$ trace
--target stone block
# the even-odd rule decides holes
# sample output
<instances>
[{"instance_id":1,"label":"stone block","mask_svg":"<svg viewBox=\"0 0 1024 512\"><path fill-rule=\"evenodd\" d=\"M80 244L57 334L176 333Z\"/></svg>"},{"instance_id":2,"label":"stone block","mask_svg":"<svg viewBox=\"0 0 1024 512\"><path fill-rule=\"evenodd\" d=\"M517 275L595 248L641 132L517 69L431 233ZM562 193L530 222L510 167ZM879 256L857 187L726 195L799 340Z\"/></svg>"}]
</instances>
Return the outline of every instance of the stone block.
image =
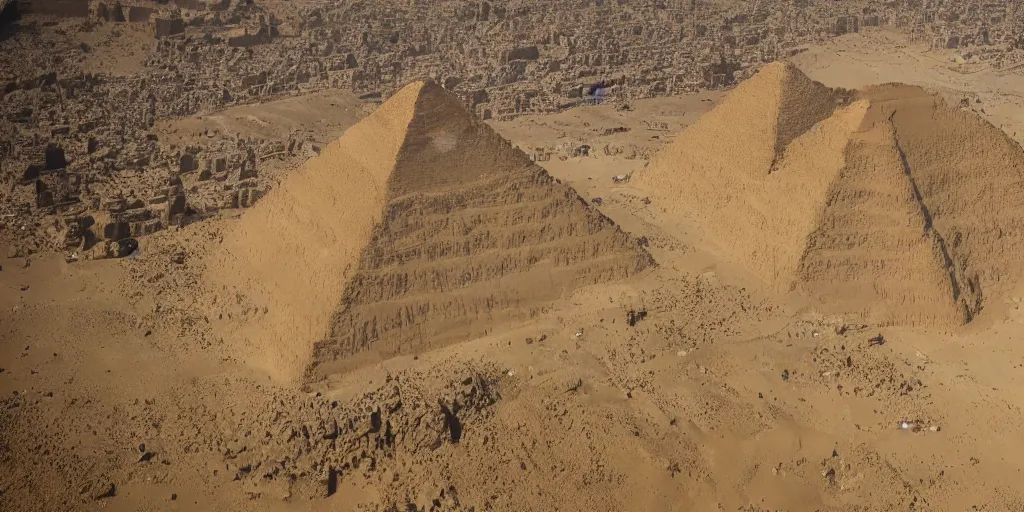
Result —
<instances>
[{"instance_id":1,"label":"stone block","mask_svg":"<svg viewBox=\"0 0 1024 512\"><path fill-rule=\"evenodd\" d=\"M133 23L148 23L153 15L154 10L151 8L139 6L132 6L127 8L127 21Z\"/></svg>"},{"instance_id":2,"label":"stone block","mask_svg":"<svg viewBox=\"0 0 1024 512\"><path fill-rule=\"evenodd\" d=\"M185 29L185 25L183 20L179 18L165 19L157 18L155 21L155 36L158 38L165 38L183 34Z\"/></svg>"}]
</instances>

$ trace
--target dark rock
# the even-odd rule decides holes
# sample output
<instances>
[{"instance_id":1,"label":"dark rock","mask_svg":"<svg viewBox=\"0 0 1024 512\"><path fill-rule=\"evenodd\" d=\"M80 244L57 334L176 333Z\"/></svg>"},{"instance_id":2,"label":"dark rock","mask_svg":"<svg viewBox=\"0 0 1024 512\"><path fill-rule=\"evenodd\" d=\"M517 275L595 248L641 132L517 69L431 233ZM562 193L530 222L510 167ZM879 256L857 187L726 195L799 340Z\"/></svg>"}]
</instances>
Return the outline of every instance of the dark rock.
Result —
<instances>
[{"instance_id":1,"label":"dark rock","mask_svg":"<svg viewBox=\"0 0 1024 512\"><path fill-rule=\"evenodd\" d=\"M627 322L630 327L634 326L640 321L647 317L647 310L634 311L636 310L631 310L627 312Z\"/></svg>"},{"instance_id":2,"label":"dark rock","mask_svg":"<svg viewBox=\"0 0 1024 512\"><path fill-rule=\"evenodd\" d=\"M112 251L111 257L120 258L128 256L135 252L138 248L138 241L133 238L125 238L118 241L114 244L112 244L111 253Z\"/></svg>"},{"instance_id":3,"label":"dark rock","mask_svg":"<svg viewBox=\"0 0 1024 512\"><path fill-rule=\"evenodd\" d=\"M440 406L445 418L445 429L449 432L451 443L458 443L461 438L463 425L452 410L448 408L445 404L441 403Z\"/></svg>"},{"instance_id":4,"label":"dark rock","mask_svg":"<svg viewBox=\"0 0 1024 512\"><path fill-rule=\"evenodd\" d=\"M509 52L508 59L509 61L520 60L535 60L539 58L540 54L538 48L535 46L529 46L515 49Z\"/></svg>"},{"instance_id":5,"label":"dark rock","mask_svg":"<svg viewBox=\"0 0 1024 512\"><path fill-rule=\"evenodd\" d=\"M179 164L179 173L187 173L192 171L196 169L197 165L196 160L194 156L186 153L180 157Z\"/></svg>"},{"instance_id":6,"label":"dark rock","mask_svg":"<svg viewBox=\"0 0 1024 512\"><path fill-rule=\"evenodd\" d=\"M103 493L99 494L94 497L95 500L100 500L110 498L116 496L116 486L114 483L110 483L108 488Z\"/></svg>"},{"instance_id":7,"label":"dark rock","mask_svg":"<svg viewBox=\"0 0 1024 512\"><path fill-rule=\"evenodd\" d=\"M165 19L155 19L155 36L158 38L165 38L184 33L185 27L184 22L181 18Z\"/></svg>"},{"instance_id":8,"label":"dark rock","mask_svg":"<svg viewBox=\"0 0 1024 512\"><path fill-rule=\"evenodd\" d=\"M327 496L329 497L335 494L337 490L338 478L338 472L332 467L329 468L327 483Z\"/></svg>"},{"instance_id":9,"label":"dark rock","mask_svg":"<svg viewBox=\"0 0 1024 512\"><path fill-rule=\"evenodd\" d=\"M65 154L62 148L53 144L48 144L45 149L45 170L53 170L65 168L68 163L65 157Z\"/></svg>"}]
</instances>

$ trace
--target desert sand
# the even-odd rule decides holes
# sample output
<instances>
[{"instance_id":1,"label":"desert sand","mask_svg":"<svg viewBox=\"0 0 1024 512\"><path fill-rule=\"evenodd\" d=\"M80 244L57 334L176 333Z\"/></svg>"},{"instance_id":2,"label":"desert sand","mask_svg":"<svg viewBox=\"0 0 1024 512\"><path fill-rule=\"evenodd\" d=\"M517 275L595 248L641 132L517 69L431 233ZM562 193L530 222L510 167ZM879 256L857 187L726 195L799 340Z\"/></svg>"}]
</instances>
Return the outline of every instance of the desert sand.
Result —
<instances>
[{"instance_id":1,"label":"desert sand","mask_svg":"<svg viewBox=\"0 0 1024 512\"><path fill-rule=\"evenodd\" d=\"M356 105L322 148L296 169L282 169L279 182L251 208L147 235L130 257L69 262L59 253L0 260L0 508L7 510L655 510L703 511L1024 510L1024 395L1018 392L1024 367L1021 261L1024 152L1006 129L950 98L948 87L911 74L852 84L830 77L867 35L836 39L847 57L828 45L767 66L729 92L637 101L625 109L608 104L485 124L435 82L409 83L365 117ZM872 59L897 58L907 49L877 46ZM200 131L196 119L165 130Z\"/></svg>"}]
</instances>

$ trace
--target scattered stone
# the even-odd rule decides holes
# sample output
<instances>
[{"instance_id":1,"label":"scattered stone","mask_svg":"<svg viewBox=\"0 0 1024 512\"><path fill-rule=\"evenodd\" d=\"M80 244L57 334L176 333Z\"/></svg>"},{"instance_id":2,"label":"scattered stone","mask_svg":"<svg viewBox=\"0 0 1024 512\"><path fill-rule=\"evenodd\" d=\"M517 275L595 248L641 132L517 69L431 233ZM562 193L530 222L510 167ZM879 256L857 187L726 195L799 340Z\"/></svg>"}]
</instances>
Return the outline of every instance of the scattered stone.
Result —
<instances>
[{"instance_id":1,"label":"scattered stone","mask_svg":"<svg viewBox=\"0 0 1024 512\"><path fill-rule=\"evenodd\" d=\"M789 369L784 369L781 375L781 377L784 381L788 381L790 377L790 372L787 370Z\"/></svg>"},{"instance_id":2,"label":"scattered stone","mask_svg":"<svg viewBox=\"0 0 1024 512\"><path fill-rule=\"evenodd\" d=\"M633 310L627 311L627 324L631 327L635 326L638 322L646 318L647 314L647 310L641 310L637 311Z\"/></svg>"},{"instance_id":3,"label":"scattered stone","mask_svg":"<svg viewBox=\"0 0 1024 512\"><path fill-rule=\"evenodd\" d=\"M327 485L327 491L326 493L327 497L333 496L337 492L338 478L338 472L334 467L330 467L328 472Z\"/></svg>"},{"instance_id":4,"label":"scattered stone","mask_svg":"<svg viewBox=\"0 0 1024 512\"><path fill-rule=\"evenodd\" d=\"M106 490L102 493L94 496L94 500L101 500L109 498L116 496L116 486L114 483L110 483Z\"/></svg>"}]
</instances>

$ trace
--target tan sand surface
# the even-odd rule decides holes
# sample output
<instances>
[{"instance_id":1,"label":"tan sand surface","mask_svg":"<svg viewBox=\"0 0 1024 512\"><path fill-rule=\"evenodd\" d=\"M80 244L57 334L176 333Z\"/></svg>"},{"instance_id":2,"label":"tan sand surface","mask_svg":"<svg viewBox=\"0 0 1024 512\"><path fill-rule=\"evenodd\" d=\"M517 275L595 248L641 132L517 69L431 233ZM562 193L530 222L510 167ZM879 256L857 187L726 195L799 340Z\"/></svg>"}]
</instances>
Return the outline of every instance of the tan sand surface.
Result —
<instances>
[{"instance_id":1,"label":"tan sand surface","mask_svg":"<svg viewBox=\"0 0 1024 512\"><path fill-rule=\"evenodd\" d=\"M1020 251L1022 151L999 116L1022 121L1010 110L975 111L951 99L979 82L957 81L914 49L878 32L847 37L771 66L730 92L586 107L556 114L485 123L474 118L441 88L426 82L407 86L366 117L354 115L324 129L327 146L298 169L286 171L268 194L238 218L211 219L147 236L130 258L68 262L59 254L0 258L0 510L631 510L726 511L1024 510L1024 358ZM288 119L290 106L232 112L165 128L180 136L243 119ZM873 79L843 82L846 67L878 70ZM1004 94L1014 80L993 78Z\"/></svg>"}]
</instances>

